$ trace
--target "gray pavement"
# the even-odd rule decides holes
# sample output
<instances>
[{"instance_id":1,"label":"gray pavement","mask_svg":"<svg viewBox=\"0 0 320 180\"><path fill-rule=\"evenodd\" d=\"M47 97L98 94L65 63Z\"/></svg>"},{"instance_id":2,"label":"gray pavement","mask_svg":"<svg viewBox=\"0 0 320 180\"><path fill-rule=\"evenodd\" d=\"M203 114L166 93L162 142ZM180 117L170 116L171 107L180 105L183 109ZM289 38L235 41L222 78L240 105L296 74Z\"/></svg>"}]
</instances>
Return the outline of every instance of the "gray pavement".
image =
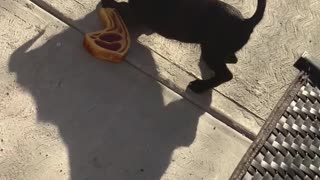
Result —
<instances>
[{"instance_id":1,"label":"gray pavement","mask_svg":"<svg viewBox=\"0 0 320 180\"><path fill-rule=\"evenodd\" d=\"M191 179L227 179L249 146L251 141L226 125L188 98L184 98L164 84L156 80L155 76L159 71L153 52L137 44L132 47L140 51L132 51L129 57L135 57L134 61L148 62L147 71L140 69L130 61L118 65L97 61L82 48L83 35L79 27L92 24L91 29L97 22L96 14L92 12L75 21L76 26L72 27L56 18L28 0L0 0L0 140L0 179L13 180L45 180L82 179L86 180L113 179ZM209 107L212 100L211 95L200 97L202 105Z\"/></svg>"}]
</instances>

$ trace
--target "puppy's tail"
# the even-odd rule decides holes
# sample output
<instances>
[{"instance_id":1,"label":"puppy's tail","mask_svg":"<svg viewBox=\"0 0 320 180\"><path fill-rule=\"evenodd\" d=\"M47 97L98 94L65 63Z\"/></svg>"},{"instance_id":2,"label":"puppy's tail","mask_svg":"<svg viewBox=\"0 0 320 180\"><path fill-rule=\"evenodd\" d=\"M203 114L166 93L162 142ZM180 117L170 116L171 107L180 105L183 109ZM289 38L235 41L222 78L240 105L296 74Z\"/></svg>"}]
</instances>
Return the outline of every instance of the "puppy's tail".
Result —
<instances>
[{"instance_id":1,"label":"puppy's tail","mask_svg":"<svg viewBox=\"0 0 320 180\"><path fill-rule=\"evenodd\" d=\"M246 21L250 26L255 27L262 19L263 18L266 6L266 1L268 0L258 0L257 8L256 11L252 17L246 20Z\"/></svg>"}]
</instances>

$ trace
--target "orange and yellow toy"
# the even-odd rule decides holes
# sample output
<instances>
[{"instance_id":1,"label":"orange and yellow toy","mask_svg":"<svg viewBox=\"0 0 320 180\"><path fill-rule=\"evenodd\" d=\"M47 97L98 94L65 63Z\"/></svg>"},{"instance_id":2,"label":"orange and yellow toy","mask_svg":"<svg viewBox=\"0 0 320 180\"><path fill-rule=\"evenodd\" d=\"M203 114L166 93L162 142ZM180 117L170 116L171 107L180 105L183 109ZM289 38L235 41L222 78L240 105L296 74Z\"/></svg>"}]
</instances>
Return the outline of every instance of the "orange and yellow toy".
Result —
<instances>
[{"instance_id":1,"label":"orange and yellow toy","mask_svg":"<svg viewBox=\"0 0 320 180\"><path fill-rule=\"evenodd\" d=\"M130 37L126 26L116 9L110 8L101 8L99 14L101 20L103 24L106 28L103 30L96 32L86 33L84 40L84 46L88 51L91 54L95 57L101 60L109 61L111 62L118 63L122 62L125 58L127 54L130 44Z\"/></svg>"}]
</instances>

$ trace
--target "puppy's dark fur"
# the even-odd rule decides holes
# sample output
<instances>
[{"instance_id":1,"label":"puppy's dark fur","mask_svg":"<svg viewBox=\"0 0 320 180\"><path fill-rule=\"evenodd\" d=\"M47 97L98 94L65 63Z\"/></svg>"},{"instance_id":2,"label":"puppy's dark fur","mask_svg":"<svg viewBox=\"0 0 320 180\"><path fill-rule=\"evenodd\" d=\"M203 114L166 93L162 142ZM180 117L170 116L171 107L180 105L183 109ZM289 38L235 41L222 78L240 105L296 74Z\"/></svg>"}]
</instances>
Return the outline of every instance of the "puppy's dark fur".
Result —
<instances>
[{"instance_id":1,"label":"puppy's dark fur","mask_svg":"<svg viewBox=\"0 0 320 180\"><path fill-rule=\"evenodd\" d=\"M254 28L260 21L263 17L266 5L266 0L258 0L257 10L252 17L248 19L244 19L240 12L232 6L223 2L216 0L129 0L128 5L129 11L133 12L136 17L145 25L164 37L188 43L200 43L202 52L202 58L206 63L214 72L215 76L206 80L195 80L189 84L189 88L195 92L200 93L217 86L232 79L233 75L226 66L226 59L229 57L235 57L235 53L239 50L247 43ZM109 7L118 8L123 7L124 3L117 3L112 0L102 0L103 7Z\"/></svg>"}]
</instances>

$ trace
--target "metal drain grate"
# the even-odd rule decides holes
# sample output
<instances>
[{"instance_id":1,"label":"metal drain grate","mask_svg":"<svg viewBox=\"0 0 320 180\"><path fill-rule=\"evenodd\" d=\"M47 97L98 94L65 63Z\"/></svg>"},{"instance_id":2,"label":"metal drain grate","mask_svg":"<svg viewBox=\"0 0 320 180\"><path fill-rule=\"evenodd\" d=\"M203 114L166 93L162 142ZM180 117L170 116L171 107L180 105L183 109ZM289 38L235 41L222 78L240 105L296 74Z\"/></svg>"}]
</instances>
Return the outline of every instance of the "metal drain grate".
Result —
<instances>
[{"instance_id":1,"label":"metal drain grate","mask_svg":"<svg viewBox=\"0 0 320 180\"><path fill-rule=\"evenodd\" d=\"M320 100L319 77L320 79L319 71L313 66L312 72L310 64L305 63L303 68L308 70L308 74L303 70L287 91L286 95L280 100L277 106L262 128L257 138L251 146L246 154L243 158L230 179L255 180L289 179L302 180L308 179L313 180L320 180Z\"/></svg>"},{"instance_id":2,"label":"metal drain grate","mask_svg":"<svg viewBox=\"0 0 320 180\"><path fill-rule=\"evenodd\" d=\"M301 179L320 179L320 90L308 81L304 86L302 86L298 94L287 109L271 134L259 152L253 160L247 172L243 178L244 180L253 179Z\"/></svg>"}]
</instances>

